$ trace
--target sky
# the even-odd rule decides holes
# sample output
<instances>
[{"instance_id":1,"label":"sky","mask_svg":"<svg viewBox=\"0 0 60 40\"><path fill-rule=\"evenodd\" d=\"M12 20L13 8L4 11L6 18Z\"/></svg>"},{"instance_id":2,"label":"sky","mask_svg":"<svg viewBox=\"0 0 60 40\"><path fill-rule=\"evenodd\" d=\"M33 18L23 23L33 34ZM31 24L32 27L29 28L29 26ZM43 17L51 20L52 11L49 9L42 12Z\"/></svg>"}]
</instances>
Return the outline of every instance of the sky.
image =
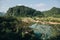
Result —
<instances>
[{"instance_id":1,"label":"sky","mask_svg":"<svg viewBox=\"0 0 60 40\"><path fill-rule=\"evenodd\" d=\"M7 10L11 7L18 6L16 5L20 6L23 5L37 10L42 11L48 10L52 8L52 7L56 7L60 8L60 0L0 0L0 12L7 12Z\"/></svg>"}]
</instances>

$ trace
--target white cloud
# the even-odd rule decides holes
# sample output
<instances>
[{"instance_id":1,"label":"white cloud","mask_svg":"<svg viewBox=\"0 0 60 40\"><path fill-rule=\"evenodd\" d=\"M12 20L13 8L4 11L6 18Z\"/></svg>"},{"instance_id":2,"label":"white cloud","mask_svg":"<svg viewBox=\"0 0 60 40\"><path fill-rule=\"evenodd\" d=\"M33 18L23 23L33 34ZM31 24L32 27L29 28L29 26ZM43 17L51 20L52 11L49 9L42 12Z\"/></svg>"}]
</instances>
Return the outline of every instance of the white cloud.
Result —
<instances>
[{"instance_id":1,"label":"white cloud","mask_svg":"<svg viewBox=\"0 0 60 40\"><path fill-rule=\"evenodd\" d=\"M37 4L33 5L37 8L42 8L46 6L46 4L42 3Z\"/></svg>"},{"instance_id":2,"label":"white cloud","mask_svg":"<svg viewBox=\"0 0 60 40\"><path fill-rule=\"evenodd\" d=\"M37 7L43 7L47 4L41 3L37 4L34 5Z\"/></svg>"},{"instance_id":3,"label":"white cloud","mask_svg":"<svg viewBox=\"0 0 60 40\"><path fill-rule=\"evenodd\" d=\"M23 4L17 4L19 6Z\"/></svg>"},{"instance_id":4,"label":"white cloud","mask_svg":"<svg viewBox=\"0 0 60 40\"><path fill-rule=\"evenodd\" d=\"M21 6L21 5L25 6L29 6L25 4L17 4L17 6Z\"/></svg>"},{"instance_id":5,"label":"white cloud","mask_svg":"<svg viewBox=\"0 0 60 40\"><path fill-rule=\"evenodd\" d=\"M40 3L36 4L32 5L34 4L30 5L34 8L38 10L43 11L45 10L47 5L44 3Z\"/></svg>"}]
</instances>

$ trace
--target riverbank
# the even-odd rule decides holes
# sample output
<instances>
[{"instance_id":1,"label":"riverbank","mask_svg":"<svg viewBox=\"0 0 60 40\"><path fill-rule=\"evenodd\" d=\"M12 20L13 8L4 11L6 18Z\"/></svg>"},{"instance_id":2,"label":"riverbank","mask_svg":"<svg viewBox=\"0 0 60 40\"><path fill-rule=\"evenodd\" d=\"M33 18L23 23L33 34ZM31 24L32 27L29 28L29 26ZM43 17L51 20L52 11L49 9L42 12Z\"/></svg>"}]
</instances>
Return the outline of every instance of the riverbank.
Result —
<instances>
[{"instance_id":1,"label":"riverbank","mask_svg":"<svg viewBox=\"0 0 60 40\"><path fill-rule=\"evenodd\" d=\"M51 17L47 18L43 18L33 17L35 18L26 17L22 18L24 17L21 17L22 21L28 23L32 22L35 23L46 24L60 24L60 18L53 18Z\"/></svg>"}]
</instances>

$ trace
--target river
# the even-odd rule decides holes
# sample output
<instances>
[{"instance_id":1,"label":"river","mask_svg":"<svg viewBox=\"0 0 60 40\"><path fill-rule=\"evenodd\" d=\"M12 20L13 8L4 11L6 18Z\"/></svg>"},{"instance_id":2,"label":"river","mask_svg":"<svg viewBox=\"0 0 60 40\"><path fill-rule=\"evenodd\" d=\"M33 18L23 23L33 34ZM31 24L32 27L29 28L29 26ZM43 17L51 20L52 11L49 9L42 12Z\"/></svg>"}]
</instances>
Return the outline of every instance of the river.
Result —
<instances>
[{"instance_id":1,"label":"river","mask_svg":"<svg viewBox=\"0 0 60 40\"><path fill-rule=\"evenodd\" d=\"M56 30L51 26L44 24L40 24L36 23L28 27L32 28L32 29L36 35L36 36L41 38L43 40L50 39L48 38L52 37L56 35Z\"/></svg>"}]
</instances>

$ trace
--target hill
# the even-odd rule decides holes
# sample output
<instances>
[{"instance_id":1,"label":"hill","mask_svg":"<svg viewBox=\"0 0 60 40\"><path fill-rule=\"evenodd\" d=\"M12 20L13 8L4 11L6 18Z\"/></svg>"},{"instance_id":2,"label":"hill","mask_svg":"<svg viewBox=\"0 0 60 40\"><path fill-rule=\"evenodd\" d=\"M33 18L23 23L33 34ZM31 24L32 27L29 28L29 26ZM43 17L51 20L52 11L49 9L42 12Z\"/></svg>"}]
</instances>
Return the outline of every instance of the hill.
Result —
<instances>
[{"instance_id":1,"label":"hill","mask_svg":"<svg viewBox=\"0 0 60 40\"><path fill-rule=\"evenodd\" d=\"M48 17L52 17L50 16L55 17L60 17L60 8L54 7L47 11L45 11L41 12L29 7L23 6L14 6L16 7L9 8L6 14L6 15L11 16L24 17L38 17L36 16L41 17L45 17L43 16Z\"/></svg>"},{"instance_id":2,"label":"hill","mask_svg":"<svg viewBox=\"0 0 60 40\"><path fill-rule=\"evenodd\" d=\"M26 17L39 16L41 17L43 14L39 11L35 11L37 10L24 6L14 6L16 7L9 8L6 15L11 16L19 16Z\"/></svg>"},{"instance_id":3,"label":"hill","mask_svg":"<svg viewBox=\"0 0 60 40\"><path fill-rule=\"evenodd\" d=\"M60 8L52 7L54 8L49 9L51 10L45 11L43 12L46 17L51 16L56 17L60 17Z\"/></svg>"}]
</instances>

